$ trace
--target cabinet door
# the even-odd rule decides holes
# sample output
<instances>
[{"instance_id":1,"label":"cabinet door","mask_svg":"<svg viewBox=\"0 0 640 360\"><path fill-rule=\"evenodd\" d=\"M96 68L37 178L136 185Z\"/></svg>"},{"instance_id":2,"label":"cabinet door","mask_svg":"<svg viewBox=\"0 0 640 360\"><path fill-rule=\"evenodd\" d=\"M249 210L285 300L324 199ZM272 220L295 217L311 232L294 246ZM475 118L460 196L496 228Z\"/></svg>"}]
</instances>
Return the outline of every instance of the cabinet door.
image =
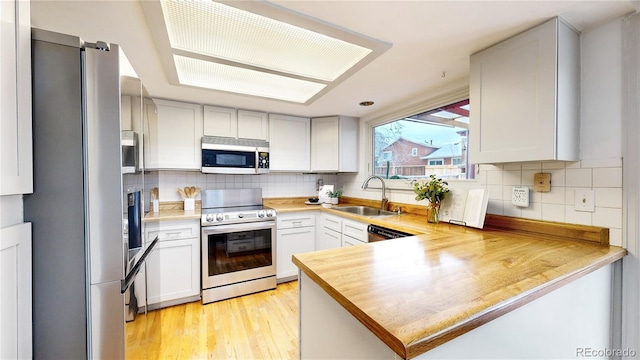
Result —
<instances>
[{"instance_id":1,"label":"cabinet door","mask_svg":"<svg viewBox=\"0 0 640 360\"><path fill-rule=\"evenodd\" d=\"M204 106L204 121L203 130L205 136L216 136L237 138L238 134L238 123L237 110L235 109L210 106Z\"/></svg>"},{"instance_id":2,"label":"cabinet door","mask_svg":"<svg viewBox=\"0 0 640 360\"><path fill-rule=\"evenodd\" d=\"M368 242L368 231L367 233L368 224L356 221L344 219L342 221L342 234L362 242Z\"/></svg>"},{"instance_id":3,"label":"cabinet door","mask_svg":"<svg viewBox=\"0 0 640 360\"><path fill-rule=\"evenodd\" d=\"M0 228L0 286L1 290L0 295L0 334L0 359L26 359L32 357L32 285L31 226L30 222L12 226Z\"/></svg>"},{"instance_id":4,"label":"cabinet door","mask_svg":"<svg viewBox=\"0 0 640 360\"><path fill-rule=\"evenodd\" d=\"M347 247L352 246L363 245L367 243L365 242L364 242L343 234L342 237L342 247Z\"/></svg>"},{"instance_id":5,"label":"cabinet door","mask_svg":"<svg viewBox=\"0 0 640 360\"><path fill-rule=\"evenodd\" d=\"M0 143L0 195L24 194L33 192L32 130L31 79L31 48L30 5L29 1L0 1L0 19L2 23L0 34L2 44L0 60L0 132L2 136Z\"/></svg>"},{"instance_id":6,"label":"cabinet door","mask_svg":"<svg viewBox=\"0 0 640 360\"><path fill-rule=\"evenodd\" d=\"M552 160L558 159L558 146L567 147L565 141L575 142L577 128L573 125L569 125L575 135L569 135L569 139L558 139L558 128L565 119L558 119L558 107L573 107L572 101L558 101L558 81L564 79L577 84L577 76L579 50L577 34L563 43L558 43L558 26L565 26L555 19L471 56L470 79L470 101L472 108L470 114L470 125L469 158L471 163L484 163ZM562 78L558 78L557 65L566 63L564 53L576 64L570 69L571 65L564 69ZM577 123L577 113L569 112L567 119L570 123ZM568 145L577 149L577 143Z\"/></svg>"},{"instance_id":7,"label":"cabinet door","mask_svg":"<svg viewBox=\"0 0 640 360\"><path fill-rule=\"evenodd\" d=\"M284 229L277 231L277 252L276 271L278 279L295 276L298 274L298 268L292 263L292 255L302 253L314 251L315 247L315 227L303 227L301 228Z\"/></svg>"},{"instance_id":8,"label":"cabinet door","mask_svg":"<svg viewBox=\"0 0 640 360\"><path fill-rule=\"evenodd\" d=\"M192 238L188 239L165 241L160 241L154 250L147 259L146 264L147 290L147 300L149 305L195 296L199 295L200 289L200 266L199 257L200 243L199 238Z\"/></svg>"},{"instance_id":9,"label":"cabinet door","mask_svg":"<svg viewBox=\"0 0 640 360\"><path fill-rule=\"evenodd\" d=\"M316 242L316 250L323 250L328 249L339 248L342 246L341 233L327 228L322 228L322 236Z\"/></svg>"},{"instance_id":10,"label":"cabinet door","mask_svg":"<svg viewBox=\"0 0 640 360\"><path fill-rule=\"evenodd\" d=\"M238 125L237 136L238 138L251 139L269 140L268 118L266 113L242 110L238 110Z\"/></svg>"},{"instance_id":11,"label":"cabinet door","mask_svg":"<svg viewBox=\"0 0 640 360\"><path fill-rule=\"evenodd\" d=\"M339 118L335 115L334 117L316 118L312 119L311 128L311 167L312 171L338 171L339 165L339 141L338 134Z\"/></svg>"},{"instance_id":12,"label":"cabinet door","mask_svg":"<svg viewBox=\"0 0 640 360\"><path fill-rule=\"evenodd\" d=\"M147 169L184 169L197 170L201 168L201 140L203 133L202 109L200 105L161 100L155 100L155 112L150 105L145 109L148 132L148 154Z\"/></svg>"},{"instance_id":13,"label":"cabinet door","mask_svg":"<svg viewBox=\"0 0 640 360\"><path fill-rule=\"evenodd\" d=\"M269 121L270 157L270 171L310 171L310 119L306 118L269 114Z\"/></svg>"}]
</instances>

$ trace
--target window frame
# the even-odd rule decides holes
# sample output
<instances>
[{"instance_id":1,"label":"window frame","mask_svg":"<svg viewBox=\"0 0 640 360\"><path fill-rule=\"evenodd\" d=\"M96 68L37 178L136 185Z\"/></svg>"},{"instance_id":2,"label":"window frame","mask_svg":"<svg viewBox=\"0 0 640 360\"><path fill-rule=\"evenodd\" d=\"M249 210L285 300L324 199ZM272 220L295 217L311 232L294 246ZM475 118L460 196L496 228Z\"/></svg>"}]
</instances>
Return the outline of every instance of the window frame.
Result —
<instances>
[{"instance_id":1,"label":"window frame","mask_svg":"<svg viewBox=\"0 0 640 360\"><path fill-rule=\"evenodd\" d=\"M412 148L411 155L413 157L419 156L418 155L418 148Z\"/></svg>"},{"instance_id":2,"label":"window frame","mask_svg":"<svg viewBox=\"0 0 640 360\"><path fill-rule=\"evenodd\" d=\"M469 98L469 86L465 85L454 90L446 91L436 94L419 102L402 107L365 120L367 138L366 157L367 163L366 172L367 176L371 175L374 170L374 149L373 136L375 127L388 123L442 106L465 100ZM385 179L385 184L387 189L413 192L410 180L404 179ZM455 179L447 180L450 184L455 186L456 183L463 187L472 186L479 180L475 179ZM370 185L371 188L381 188L377 181L374 185L373 181ZM479 167L476 164L475 169L476 174ZM471 169L473 164L469 164Z\"/></svg>"},{"instance_id":3,"label":"window frame","mask_svg":"<svg viewBox=\"0 0 640 360\"><path fill-rule=\"evenodd\" d=\"M429 159L428 162L428 166L440 166L444 165L444 160L443 158L440 158L436 159ZM440 162L437 164L432 164L432 162Z\"/></svg>"}]
</instances>

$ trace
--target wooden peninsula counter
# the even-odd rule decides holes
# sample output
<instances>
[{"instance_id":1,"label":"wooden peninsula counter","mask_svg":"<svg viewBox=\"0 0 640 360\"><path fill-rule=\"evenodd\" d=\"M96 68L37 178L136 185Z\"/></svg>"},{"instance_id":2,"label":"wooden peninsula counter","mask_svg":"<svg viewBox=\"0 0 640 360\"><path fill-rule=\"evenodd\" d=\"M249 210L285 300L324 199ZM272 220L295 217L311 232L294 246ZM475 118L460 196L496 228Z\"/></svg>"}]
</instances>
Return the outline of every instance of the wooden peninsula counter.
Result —
<instances>
[{"instance_id":1,"label":"wooden peninsula counter","mask_svg":"<svg viewBox=\"0 0 640 360\"><path fill-rule=\"evenodd\" d=\"M575 358L580 348L610 347L611 296L616 262L626 254L626 250L602 242L598 228L581 229L572 225L536 222L523 227L537 232L501 228L502 217L488 218L489 225L480 230L445 224L434 225L426 234L350 247L294 255L293 260L300 270L300 358L368 358L392 359L403 358ZM583 236L587 241L575 240Z\"/></svg>"}]
</instances>

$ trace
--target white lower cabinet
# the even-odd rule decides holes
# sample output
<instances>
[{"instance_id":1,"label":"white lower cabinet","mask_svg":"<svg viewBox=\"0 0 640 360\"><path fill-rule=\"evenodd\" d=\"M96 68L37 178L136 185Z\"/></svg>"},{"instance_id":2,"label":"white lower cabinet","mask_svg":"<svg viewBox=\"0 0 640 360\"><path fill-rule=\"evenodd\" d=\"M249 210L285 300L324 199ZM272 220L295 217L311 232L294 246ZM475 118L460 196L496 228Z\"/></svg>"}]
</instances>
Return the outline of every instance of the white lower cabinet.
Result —
<instances>
[{"instance_id":1,"label":"white lower cabinet","mask_svg":"<svg viewBox=\"0 0 640 360\"><path fill-rule=\"evenodd\" d=\"M323 226L321 235L316 242L316 250L323 250L341 247L341 233L337 231L324 227Z\"/></svg>"},{"instance_id":2,"label":"white lower cabinet","mask_svg":"<svg viewBox=\"0 0 640 360\"><path fill-rule=\"evenodd\" d=\"M148 306L152 309L193 301L200 297L200 230L198 219L179 221L161 222L159 227L153 228L149 226L146 231L145 238L148 242L152 241L156 235L160 238L156 247L146 260L146 278L147 282L146 291Z\"/></svg>"},{"instance_id":3,"label":"white lower cabinet","mask_svg":"<svg viewBox=\"0 0 640 360\"><path fill-rule=\"evenodd\" d=\"M292 256L295 254L314 251L316 237L315 220L317 213L315 212L307 212L293 213L278 215L277 222L277 240L276 244L277 248L276 273L278 282L287 281L297 279L298 269L292 261Z\"/></svg>"},{"instance_id":4,"label":"white lower cabinet","mask_svg":"<svg viewBox=\"0 0 640 360\"><path fill-rule=\"evenodd\" d=\"M0 289L0 317L1 321L0 334L0 359L27 359L32 357L32 278L31 223L23 223L16 225L0 228Z\"/></svg>"},{"instance_id":5,"label":"white lower cabinet","mask_svg":"<svg viewBox=\"0 0 640 360\"><path fill-rule=\"evenodd\" d=\"M367 230L368 224L355 221L347 219L342 219L342 230L341 243L342 247L352 246L366 244L368 241L368 234Z\"/></svg>"},{"instance_id":6,"label":"white lower cabinet","mask_svg":"<svg viewBox=\"0 0 640 360\"><path fill-rule=\"evenodd\" d=\"M368 242L368 235L367 228L368 224L352 220L329 214L322 214L322 230L321 235L316 242L316 250L320 250L351 246L365 244Z\"/></svg>"}]
</instances>

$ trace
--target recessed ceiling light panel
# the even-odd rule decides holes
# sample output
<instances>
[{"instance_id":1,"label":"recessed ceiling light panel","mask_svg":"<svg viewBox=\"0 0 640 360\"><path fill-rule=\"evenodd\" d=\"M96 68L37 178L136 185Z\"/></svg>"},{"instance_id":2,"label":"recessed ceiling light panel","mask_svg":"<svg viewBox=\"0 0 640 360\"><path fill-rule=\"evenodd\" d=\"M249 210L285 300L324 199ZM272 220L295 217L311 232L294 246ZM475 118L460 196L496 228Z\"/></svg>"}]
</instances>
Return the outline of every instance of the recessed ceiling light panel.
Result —
<instances>
[{"instance_id":1,"label":"recessed ceiling light panel","mask_svg":"<svg viewBox=\"0 0 640 360\"><path fill-rule=\"evenodd\" d=\"M248 69L176 55L173 55L179 80L181 84L217 90L271 98L300 103L304 103L325 87L327 85Z\"/></svg>"},{"instance_id":2,"label":"recessed ceiling light panel","mask_svg":"<svg viewBox=\"0 0 640 360\"><path fill-rule=\"evenodd\" d=\"M170 0L161 0L162 8L164 14L171 46L173 48L280 72L326 81L333 81L373 51L370 49L299 27L209 0L178 1Z\"/></svg>"}]
</instances>

